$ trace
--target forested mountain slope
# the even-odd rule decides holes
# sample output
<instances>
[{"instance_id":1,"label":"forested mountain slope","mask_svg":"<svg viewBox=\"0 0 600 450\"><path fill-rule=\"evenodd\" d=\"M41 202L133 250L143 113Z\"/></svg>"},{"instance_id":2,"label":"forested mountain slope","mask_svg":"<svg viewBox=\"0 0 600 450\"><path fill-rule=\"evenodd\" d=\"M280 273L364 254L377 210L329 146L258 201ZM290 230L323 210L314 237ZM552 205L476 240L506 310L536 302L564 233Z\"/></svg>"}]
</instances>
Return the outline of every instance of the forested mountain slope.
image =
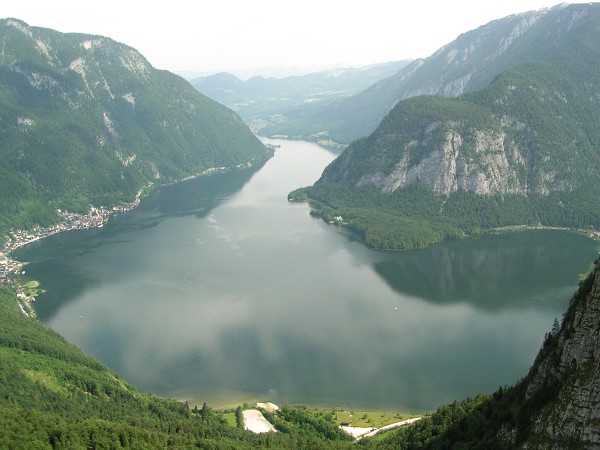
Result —
<instances>
[{"instance_id":1,"label":"forested mountain slope","mask_svg":"<svg viewBox=\"0 0 600 450\"><path fill-rule=\"evenodd\" d=\"M492 84L482 90L455 98L425 96L408 99L399 103L369 137L355 141L324 172L320 180L306 192L318 212L328 218L338 216L362 234L368 245L386 248L406 248L424 246L448 237L476 233L492 228L519 225L540 225L579 228L600 227L600 124L600 4L569 6L563 10L574 18L568 36L546 60L521 65L499 75Z\"/></svg>"},{"instance_id":2,"label":"forested mountain slope","mask_svg":"<svg viewBox=\"0 0 600 450\"><path fill-rule=\"evenodd\" d=\"M559 47L572 38L572 33L576 31L579 20L588 13L589 6L581 5L567 6L563 4L553 8L513 15L494 21L461 35L454 41L446 45L427 58L416 60L393 76L377 83L360 93L322 108L291 115L280 122L264 128L261 132L266 135L278 134L307 139L329 139L342 144L347 144L374 131L383 118L398 101L419 95L457 96L480 89L486 86L500 73L523 63L544 60L553 54Z\"/></svg>"},{"instance_id":3,"label":"forested mountain slope","mask_svg":"<svg viewBox=\"0 0 600 450\"><path fill-rule=\"evenodd\" d=\"M378 442L365 442L364 446L388 449L440 449L444 448L493 449L588 449L600 447L600 345L600 275L599 260L580 286L563 318L561 326L557 322L547 335L535 361L526 377L514 387L501 388L490 396L483 396L441 407L430 419L423 420L411 427L392 434Z\"/></svg>"},{"instance_id":4,"label":"forested mountain slope","mask_svg":"<svg viewBox=\"0 0 600 450\"><path fill-rule=\"evenodd\" d=\"M104 37L79 34L63 34L52 30L32 27L17 19L3 19L0 25L0 229L52 222L55 209L87 210L89 203L97 206L132 200L141 187L151 182L160 184L193 175L212 167L232 167L265 158L270 154L235 113L200 94L183 79L168 72L154 69L146 59L134 49Z\"/></svg>"}]
</instances>

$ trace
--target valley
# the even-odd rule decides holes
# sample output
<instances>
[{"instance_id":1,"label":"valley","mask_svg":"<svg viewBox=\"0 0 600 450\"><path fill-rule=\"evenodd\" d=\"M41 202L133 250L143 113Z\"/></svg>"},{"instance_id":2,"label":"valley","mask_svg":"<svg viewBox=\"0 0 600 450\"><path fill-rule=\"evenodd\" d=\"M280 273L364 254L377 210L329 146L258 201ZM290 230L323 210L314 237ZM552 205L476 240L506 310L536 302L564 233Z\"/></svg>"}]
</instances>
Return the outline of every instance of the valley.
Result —
<instances>
[{"instance_id":1,"label":"valley","mask_svg":"<svg viewBox=\"0 0 600 450\"><path fill-rule=\"evenodd\" d=\"M539 348L539 339L563 310L580 274L586 271L598 245L585 237L556 231L536 231L459 240L424 250L397 254L368 250L350 231L309 216L307 205L287 202L286 194L292 186L313 182L336 155L316 145L299 141L265 140L278 147L274 157L260 169L204 177L154 191L134 211L113 217L101 228L56 235L13 252L19 261L27 261L27 276L39 281L47 292L38 298L35 309L40 320L121 374L140 389L200 405L205 402L214 407L228 407L246 402L271 401L277 404L298 403L415 412L431 411L441 402L478 394L518 380ZM553 266L558 259L568 270Z\"/></svg>"},{"instance_id":2,"label":"valley","mask_svg":"<svg viewBox=\"0 0 600 450\"><path fill-rule=\"evenodd\" d=\"M239 79L227 73L187 81L152 65L140 52L107 37L55 31L10 18L0 20L0 306L0 448L595 448L600 445L598 340L600 203L599 62L600 5L564 4L498 19L464 33L428 57L320 72L296 77ZM401 428L362 438L364 432L402 422Z\"/></svg>"}]
</instances>

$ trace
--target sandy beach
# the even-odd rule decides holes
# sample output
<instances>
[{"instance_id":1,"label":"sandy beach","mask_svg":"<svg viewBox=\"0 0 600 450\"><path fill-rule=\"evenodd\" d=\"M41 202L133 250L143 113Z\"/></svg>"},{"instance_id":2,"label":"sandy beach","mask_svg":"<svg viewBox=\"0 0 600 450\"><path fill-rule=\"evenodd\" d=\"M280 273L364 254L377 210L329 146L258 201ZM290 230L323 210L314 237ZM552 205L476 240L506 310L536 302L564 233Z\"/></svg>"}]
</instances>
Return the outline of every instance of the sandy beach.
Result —
<instances>
[{"instance_id":1,"label":"sandy beach","mask_svg":"<svg viewBox=\"0 0 600 450\"><path fill-rule=\"evenodd\" d=\"M243 410L244 428L247 430L257 434L277 431L272 424L267 421L259 410L254 409L250 410Z\"/></svg>"}]
</instances>

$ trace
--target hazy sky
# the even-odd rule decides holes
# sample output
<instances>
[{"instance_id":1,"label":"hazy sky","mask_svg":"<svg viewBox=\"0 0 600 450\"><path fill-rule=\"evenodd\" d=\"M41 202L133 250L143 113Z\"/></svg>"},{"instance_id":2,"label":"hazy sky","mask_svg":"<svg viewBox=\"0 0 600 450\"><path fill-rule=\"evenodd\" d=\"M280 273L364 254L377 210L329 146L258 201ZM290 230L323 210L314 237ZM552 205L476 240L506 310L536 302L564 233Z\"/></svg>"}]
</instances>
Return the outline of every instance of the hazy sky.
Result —
<instances>
[{"instance_id":1,"label":"hazy sky","mask_svg":"<svg viewBox=\"0 0 600 450\"><path fill-rule=\"evenodd\" d=\"M512 14L555 5L559 0L471 0L439 1L416 0L407 2L390 0L205 0L187 1L181 0L137 2L125 0L76 1L72 0L3 0L0 9L0 18L15 17L23 20L30 25L51 28L64 32L82 32L107 36L136 48L156 67L173 71L191 71L206 72L266 66L309 66L317 68L358 65L427 56L462 33L496 19Z\"/></svg>"}]
</instances>

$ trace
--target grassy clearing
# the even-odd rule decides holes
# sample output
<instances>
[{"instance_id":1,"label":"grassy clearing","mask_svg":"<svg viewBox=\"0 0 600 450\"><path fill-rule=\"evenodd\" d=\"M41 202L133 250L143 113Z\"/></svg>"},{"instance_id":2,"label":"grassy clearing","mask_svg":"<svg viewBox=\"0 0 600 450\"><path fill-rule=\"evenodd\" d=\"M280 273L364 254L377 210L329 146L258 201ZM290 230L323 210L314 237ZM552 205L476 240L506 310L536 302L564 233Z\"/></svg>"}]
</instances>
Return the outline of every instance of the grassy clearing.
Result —
<instances>
[{"instance_id":1,"label":"grassy clearing","mask_svg":"<svg viewBox=\"0 0 600 450\"><path fill-rule=\"evenodd\" d=\"M225 413L221 414L221 417L225 419L230 427L235 428L237 428L237 424L236 417L235 413Z\"/></svg>"},{"instance_id":2,"label":"grassy clearing","mask_svg":"<svg viewBox=\"0 0 600 450\"><path fill-rule=\"evenodd\" d=\"M29 289L24 292L27 298L28 297L36 297L42 294L47 291L40 289Z\"/></svg>"},{"instance_id":3,"label":"grassy clearing","mask_svg":"<svg viewBox=\"0 0 600 450\"><path fill-rule=\"evenodd\" d=\"M44 293L46 291L40 288L40 283L35 280L30 280L25 283L21 281L17 283L18 287L22 290L26 297L36 297Z\"/></svg>"},{"instance_id":4,"label":"grassy clearing","mask_svg":"<svg viewBox=\"0 0 600 450\"><path fill-rule=\"evenodd\" d=\"M330 416L335 423L339 425L344 422L349 423L354 427L376 428L380 428L387 425L416 417L422 417L422 414L401 413L385 411L370 411L339 408L333 408L309 406L300 406L316 416ZM235 413L230 409L220 414L228 423L232 427L237 427ZM242 405L243 409L253 408L255 405L250 405L246 404Z\"/></svg>"},{"instance_id":5,"label":"grassy clearing","mask_svg":"<svg viewBox=\"0 0 600 450\"><path fill-rule=\"evenodd\" d=\"M336 423L346 422L351 424L354 427L370 427L379 428L394 423L416 417L422 416L420 415L401 413L374 411L350 410L333 409L331 412Z\"/></svg>"}]
</instances>

